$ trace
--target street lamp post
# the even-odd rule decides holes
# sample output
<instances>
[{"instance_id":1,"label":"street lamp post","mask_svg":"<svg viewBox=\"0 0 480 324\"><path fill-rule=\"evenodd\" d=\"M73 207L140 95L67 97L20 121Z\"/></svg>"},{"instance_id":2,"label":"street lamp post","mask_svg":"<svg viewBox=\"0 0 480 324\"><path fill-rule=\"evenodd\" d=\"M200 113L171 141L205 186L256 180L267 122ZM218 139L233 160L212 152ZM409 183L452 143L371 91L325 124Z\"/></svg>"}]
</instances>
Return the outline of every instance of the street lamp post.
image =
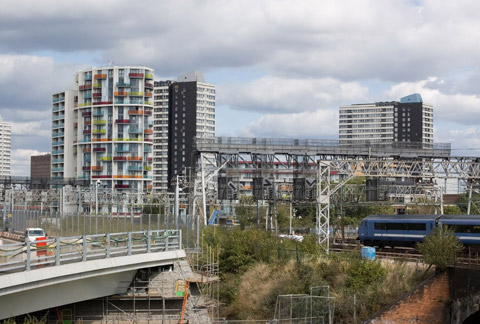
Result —
<instances>
[{"instance_id":1,"label":"street lamp post","mask_svg":"<svg viewBox=\"0 0 480 324\"><path fill-rule=\"evenodd\" d=\"M98 213L98 185L102 182L99 180L97 180L95 184L95 234L98 234L98 221L97 217Z\"/></svg>"}]
</instances>

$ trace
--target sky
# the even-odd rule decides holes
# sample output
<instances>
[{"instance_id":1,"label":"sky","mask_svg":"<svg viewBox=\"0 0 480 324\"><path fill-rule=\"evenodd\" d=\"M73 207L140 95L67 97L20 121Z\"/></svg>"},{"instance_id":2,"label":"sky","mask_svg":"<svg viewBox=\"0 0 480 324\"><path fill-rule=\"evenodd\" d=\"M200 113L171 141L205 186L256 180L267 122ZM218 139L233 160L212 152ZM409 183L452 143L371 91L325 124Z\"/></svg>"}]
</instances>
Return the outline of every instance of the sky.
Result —
<instances>
[{"instance_id":1,"label":"sky","mask_svg":"<svg viewBox=\"0 0 480 324\"><path fill-rule=\"evenodd\" d=\"M412 93L420 93L424 101L434 105L435 142L452 143L452 155L480 156L480 18L480 2L472 0L409 0L314 0L310 1L256 0L184 0L144 1L102 0L62 1L0 0L0 116L12 125L12 175L29 175L30 156L51 151L51 94L73 87L73 75L76 71L109 65L139 65L155 68L155 80L175 79L179 75L195 70L203 72L207 82L216 84L216 136L274 137L338 139L338 110L341 105L397 100Z\"/></svg>"}]
</instances>

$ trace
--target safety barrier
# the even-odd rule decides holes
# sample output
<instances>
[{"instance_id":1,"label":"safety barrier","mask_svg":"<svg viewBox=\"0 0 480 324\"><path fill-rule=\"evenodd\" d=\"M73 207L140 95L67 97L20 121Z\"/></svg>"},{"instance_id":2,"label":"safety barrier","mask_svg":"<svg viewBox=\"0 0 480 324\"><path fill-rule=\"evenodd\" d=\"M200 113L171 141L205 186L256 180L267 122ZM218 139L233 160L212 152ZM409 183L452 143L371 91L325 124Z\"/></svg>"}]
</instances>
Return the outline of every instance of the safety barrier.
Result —
<instances>
[{"instance_id":1,"label":"safety barrier","mask_svg":"<svg viewBox=\"0 0 480 324\"><path fill-rule=\"evenodd\" d=\"M44 239L31 242L7 244L0 246L0 275L13 272L28 271L43 267L60 265L77 262L83 262L91 260L133 255L137 254L159 252L181 249L182 234L180 230L152 230L150 231L115 233L67 237Z\"/></svg>"}]
</instances>

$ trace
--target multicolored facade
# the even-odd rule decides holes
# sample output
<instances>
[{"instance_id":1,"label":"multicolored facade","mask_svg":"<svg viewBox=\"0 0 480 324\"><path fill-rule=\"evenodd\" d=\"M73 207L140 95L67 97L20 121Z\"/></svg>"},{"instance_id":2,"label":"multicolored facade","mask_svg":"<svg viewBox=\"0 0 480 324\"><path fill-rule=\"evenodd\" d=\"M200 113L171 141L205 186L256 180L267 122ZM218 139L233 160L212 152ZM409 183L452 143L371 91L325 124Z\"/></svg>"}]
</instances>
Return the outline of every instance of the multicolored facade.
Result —
<instances>
[{"instance_id":1,"label":"multicolored facade","mask_svg":"<svg viewBox=\"0 0 480 324\"><path fill-rule=\"evenodd\" d=\"M63 146L52 146L52 176L74 177L97 183L104 188L132 191L146 191L152 189L153 101L153 70L145 67L117 66L101 67L79 72L74 75L73 101L71 105L65 104L64 118L56 117L54 108L54 119L59 118L52 133L52 140L56 143L63 141ZM58 164L54 164L54 160L59 161L63 152L63 174ZM61 102L61 96L54 95L54 100ZM68 147L71 147L71 152L66 152Z\"/></svg>"}]
</instances>

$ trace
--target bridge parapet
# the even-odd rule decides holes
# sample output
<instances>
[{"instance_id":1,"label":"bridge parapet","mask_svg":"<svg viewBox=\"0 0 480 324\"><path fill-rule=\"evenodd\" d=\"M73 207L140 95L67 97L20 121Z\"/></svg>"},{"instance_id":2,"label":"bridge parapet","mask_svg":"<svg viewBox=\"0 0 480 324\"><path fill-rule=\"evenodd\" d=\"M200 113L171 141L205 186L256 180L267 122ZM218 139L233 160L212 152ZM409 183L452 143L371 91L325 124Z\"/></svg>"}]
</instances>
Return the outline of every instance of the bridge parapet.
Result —
<instances>
[{"instance_id":1,"label":"bridge parapet","mask_svg":"<svg viewBox=\"0 0 480 324\"><path fill-rule=\"evenodd\" d=\"M182 233L176 230L155 230L150 231L115 233L54 238L31 242L7 244L0 247L0 276L9 273L23 271L28 271L49 266L56 266L78 262L132 255L177 250L181 249Z\"/></svg>"}]
</instances>

